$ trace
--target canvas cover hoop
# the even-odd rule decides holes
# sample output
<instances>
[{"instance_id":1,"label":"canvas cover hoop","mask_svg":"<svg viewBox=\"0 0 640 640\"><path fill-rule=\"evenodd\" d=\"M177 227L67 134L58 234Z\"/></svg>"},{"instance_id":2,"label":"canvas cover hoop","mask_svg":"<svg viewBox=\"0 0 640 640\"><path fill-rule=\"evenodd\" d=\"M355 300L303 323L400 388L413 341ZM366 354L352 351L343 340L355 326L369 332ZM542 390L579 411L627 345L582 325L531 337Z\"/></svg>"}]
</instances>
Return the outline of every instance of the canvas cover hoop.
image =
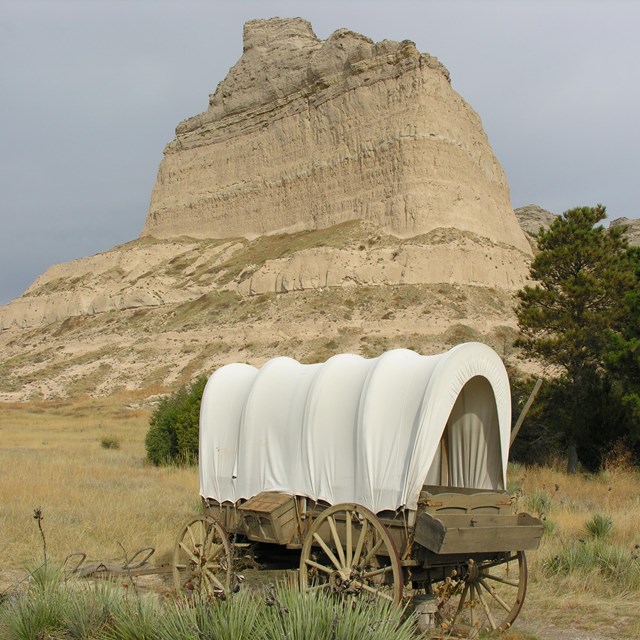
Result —
<instances>
[{"instance_id":1,"label":"canvas cover hoop","mask_svg":"<svg viewBox=\"0 0 640 640\"><path fill-rule=\"evenodd\" d=\"M508 377L500 357L489 347L480 343L465 343L442 354L425 356L406 349L394 349L370 360L353 354L339 354L319 364L302 364L286 356L271 359L259 369L246 364L223 365L209 379L203 394L200 418L200 492L203 497L231 503L250 498L265 490L283 492L329 503L356 502L376 512L402 508L415 509L423 484L499 490L505 488L511 417L511 404Z\"/></svg>"}]
</instances>

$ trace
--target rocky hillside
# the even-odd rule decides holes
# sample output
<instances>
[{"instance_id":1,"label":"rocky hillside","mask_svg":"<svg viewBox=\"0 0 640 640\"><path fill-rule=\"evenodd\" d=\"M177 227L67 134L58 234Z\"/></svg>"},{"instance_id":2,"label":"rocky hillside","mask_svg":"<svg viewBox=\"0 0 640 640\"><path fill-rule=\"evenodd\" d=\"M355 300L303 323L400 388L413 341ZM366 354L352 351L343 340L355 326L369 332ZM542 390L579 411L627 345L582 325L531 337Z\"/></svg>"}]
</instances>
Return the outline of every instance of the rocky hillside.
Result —
<instances>
[{"instance_id":1,"label":"rocky hillside","mask_svg":"<svg viewBox=\"0 0 640 640\"><path fill-rule=\"evenodd\" d=\"M630 246L640 247L640 219L629 219L625 217L621 217L611 221L611 226L615 226L624 225L626 228L626 234L629 240Z\"/></svg>"},{"instance_id":2,"label":"rocky hillside","mask_svg":"<svg viewBox=\"0 0 640 640\"><path fill-rule=\"evenodd\" d=\"M158 392L229 361L261 362L281 353L310 363L347 350L372 357L391 347L405 346L428 354L471 339L486 341L508 358L515 333L513 294L526 280L532 250L511 209L505 177L490 148L477 115L451 88L444 66L409 42L376 42L342 29L325 41L318 40L305 20L273 20L247 23L243 55L212 95L208 111L178 125L175 140L166 147L142 237L104 253L50 268L20 297L0 310L0 400L14 401L82 394L107 394L122 389L140 390L143 395Z\"/></svg>"},{"instance_id":3,"label":"rocky hillside","mask_svg":"<svg viewBox=\"0 0 640 640\"><path fill-rule=\"evenodd\" d=\"M14 401L82 394L108 394L123 388L151 394L231 361L246 361L258 364L280 353L308 362L319 361L341 351L373 356L395 346L409 346L424 353L437 352L465 340L480 339L508 352L516 331L512 310L512 292L522 281L506 280L492 287L469 283L497 272L504 276L513 250L504 249L503 259L486 241L472 235L444 230L403 242L357 220L320 231L262 237L255 240L140 239L95 256L51 268L22 296L2 309L0 400Z\"/></svg>"},{"instance_id":4,"label":"rocky hillside","mask_svg":"<svg viewBox=\"0 0 640 640\"><path fill-rule=\"evenodd\" d=\"M536 249L536 237L540 230L547 230L557 217L557 215L548 211L537 205L533 204L514 209L518 222L525 233L531 244L532 250ZM630 246L640 246L640 220L636 219L634 220L622 217L610 221L609 225L613 227L625 225L626 229L626 233Z\"/></svg>"}]
</instances>

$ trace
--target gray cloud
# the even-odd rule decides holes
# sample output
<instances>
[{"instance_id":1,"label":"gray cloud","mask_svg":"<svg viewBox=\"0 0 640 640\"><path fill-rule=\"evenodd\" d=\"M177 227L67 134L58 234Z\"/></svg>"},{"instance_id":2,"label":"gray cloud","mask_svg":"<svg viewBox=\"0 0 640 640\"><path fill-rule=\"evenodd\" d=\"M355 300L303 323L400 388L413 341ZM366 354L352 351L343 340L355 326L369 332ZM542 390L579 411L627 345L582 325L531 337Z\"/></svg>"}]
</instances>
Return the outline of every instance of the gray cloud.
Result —
<instances>
[{"instance_id":1,"label":"gray cloud","mask_svg":"<svg viewBox=\"0 0 640 640\"><path fill-rule=\"evenodd\" d=\"M376 39L414 39L419 49L438 56L451 71L453 85L481 116L492 145L508 176L514 207L534 202L557 213L578 204L606 203L611 218L640 215L638 203L640 86L638 82L640 2L515 1L332 1L222 0L144 1L0 0L0 194L0 305L18 295L49 265L95 253L135 238L141 230L163 146L172 139L176 123L207 108L207 97L241 55L243 21L256 17L301 16L311 21L318 36L324 38L337 28L347 27Z\"/></svg>"}]
</instances>

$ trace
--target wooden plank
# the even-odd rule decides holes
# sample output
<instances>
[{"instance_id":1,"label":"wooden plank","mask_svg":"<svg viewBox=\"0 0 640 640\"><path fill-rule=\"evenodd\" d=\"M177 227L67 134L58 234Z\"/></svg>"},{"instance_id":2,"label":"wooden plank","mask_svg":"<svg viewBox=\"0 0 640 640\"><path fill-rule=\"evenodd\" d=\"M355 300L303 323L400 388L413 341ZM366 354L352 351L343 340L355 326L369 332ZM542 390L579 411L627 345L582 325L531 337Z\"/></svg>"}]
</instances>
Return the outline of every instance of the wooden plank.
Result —
<instances>
[{"instance_id":1,"label":"wooden plank","mask_svg":"<svg viewBox=\"0 0 640 640\"><path fill-rule=\"evenodd\" d=\"M272 492L263 492L246 501L237 508L242 511L251 511L269 514L283 507L288 506L287 503L291 503L290 509L292 508L294 497L288 494Z\"/></svg>"},{"instance_id":2,"label":"wooden plank","mask_svg":"<svg viewBox=\"0 0 640 640\"><path fill-rule=\"evenodd\" d=\"M426 511L435 515L443 513L462 514L470 512L479 513L511 514L512 497L502 492L469 490L453 490L449 489L448 492L443 491L436 493L427 492L423 491L420 495L419 505Z\"/></svg>"},{"instance_id":3,"label":"wooden plank","mask_svg":"<svg viewBox=\"0 0 640 640\"><path fill-rule=\"evenodd\" d=\"M518 523L516 515L500 515L496 513L487 514L474 512L462 514L451 514L439 512L431 515L443 522L447 529L452 528L466 527L470 528L475 527L508 526L516 526Z\"/></svg>"},{"instance_id":4,"label":"wooden plank","mask_svg":"<svg viewBox=\"0 0 640 640\"><path fill-rule=\"evenodd\" d=\"M430 551L441 554L479 553L518 550L530 550L537 549L543 532L543 525L541 521L527 514L520 514L516 516L502 516L503 521L495 520L501 516L489 516L490 524L481 527L476 523L472 526L456 526L464 523L465 516L444 516L440 519L428 513L421 513L417 518L414 536L415 541Z\"/></svg>"}]
</instances>

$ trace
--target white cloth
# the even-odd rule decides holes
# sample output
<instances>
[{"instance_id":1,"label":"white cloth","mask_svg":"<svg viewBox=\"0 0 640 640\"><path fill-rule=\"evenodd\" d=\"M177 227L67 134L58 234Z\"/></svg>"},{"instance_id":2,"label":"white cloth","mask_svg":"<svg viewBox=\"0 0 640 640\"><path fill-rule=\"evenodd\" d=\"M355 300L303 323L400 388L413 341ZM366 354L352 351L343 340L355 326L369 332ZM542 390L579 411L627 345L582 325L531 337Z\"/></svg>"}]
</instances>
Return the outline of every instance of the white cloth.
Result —
<instances>
[{"instance_id":1,"label":"white cloth","mask_svg":"<svg viewBox=\"0 0 640 640\"><path fill-rule=\"evenodd\" d=\"M248 365L233 364L222 367L210 377L203 395L200 426L200 495L222 502L250 498L263 491L280 491L333 503L356 502L377 512L405 507L414 510L423 484L441 484L441 441L446 437L448 456L448 485L458 487L504 489L510 432L511 406L508 378L502 361L492 349L480 343L466 343L440 355L423 356L406 349L392 350L372 360L349 354L336 355L322 364L305 365L285 356L268 361L260 370Z\"/></svg>"}]
</instances>

